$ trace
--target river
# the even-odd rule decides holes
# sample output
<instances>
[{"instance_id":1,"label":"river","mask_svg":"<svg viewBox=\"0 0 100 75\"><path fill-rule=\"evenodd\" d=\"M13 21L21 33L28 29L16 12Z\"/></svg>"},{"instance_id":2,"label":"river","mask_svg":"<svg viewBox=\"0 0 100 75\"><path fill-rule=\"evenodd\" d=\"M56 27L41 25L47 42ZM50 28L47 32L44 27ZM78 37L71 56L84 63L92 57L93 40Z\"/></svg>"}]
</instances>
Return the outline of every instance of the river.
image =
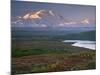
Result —
<instances>
[{"instance_id":1,"label":"river","mask_svg":"<svg viewBox=\"0 0 100 75\"><path fill-rule=\"evenodd\" d=\"M90 49L95 50L96 50L96 41L83 40L65 40L62 42L67 42L65 43L70 42L76 42L72 44L72 46L81 47Z\"/></svg>"}]
</instances>

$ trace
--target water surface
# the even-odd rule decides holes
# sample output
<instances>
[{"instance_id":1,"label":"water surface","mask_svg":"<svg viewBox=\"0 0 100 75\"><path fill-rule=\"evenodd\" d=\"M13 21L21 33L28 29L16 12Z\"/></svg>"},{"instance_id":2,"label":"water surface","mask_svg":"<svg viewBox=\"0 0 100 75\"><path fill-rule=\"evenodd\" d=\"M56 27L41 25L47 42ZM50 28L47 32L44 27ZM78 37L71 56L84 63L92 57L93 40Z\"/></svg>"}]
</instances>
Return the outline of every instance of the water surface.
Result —
<instances>
[{"instance_id":1,"label":"water surface","mask_svg":"<svg viewBox=\"0 0 100 75\"><path fill-rule=\"evenodd\" d=\"M71 45L74 46L86 48L94 50L96 49L96 42L95 41L83 40L65 40L62 42L76 42Z\"/></svg>"}]
</instances>

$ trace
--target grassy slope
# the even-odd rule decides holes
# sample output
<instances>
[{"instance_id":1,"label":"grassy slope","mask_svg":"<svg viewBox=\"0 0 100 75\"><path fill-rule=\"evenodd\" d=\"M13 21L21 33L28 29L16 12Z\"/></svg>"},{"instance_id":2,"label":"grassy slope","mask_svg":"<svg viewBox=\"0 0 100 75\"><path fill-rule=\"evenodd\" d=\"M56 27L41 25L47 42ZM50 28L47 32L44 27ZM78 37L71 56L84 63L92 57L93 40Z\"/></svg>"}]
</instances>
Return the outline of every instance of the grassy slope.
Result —
<instances>
[{"instance_id":1,"label":"grassy slope","mask_svg":"<svg viewBox=\"0 0 100 75\"><path fill-rule=\"evenodd\" d=\"M77 70L94 69L95 69L95 51L83 48L75 47L71 46L70 43L64 43L57 41L15 41L17 42L13 42L12 55L12 71L15 75L16 72L17 74L22 73L26 73L43 72L60 71L64 71Z\"/></svg>"}]
</instances>

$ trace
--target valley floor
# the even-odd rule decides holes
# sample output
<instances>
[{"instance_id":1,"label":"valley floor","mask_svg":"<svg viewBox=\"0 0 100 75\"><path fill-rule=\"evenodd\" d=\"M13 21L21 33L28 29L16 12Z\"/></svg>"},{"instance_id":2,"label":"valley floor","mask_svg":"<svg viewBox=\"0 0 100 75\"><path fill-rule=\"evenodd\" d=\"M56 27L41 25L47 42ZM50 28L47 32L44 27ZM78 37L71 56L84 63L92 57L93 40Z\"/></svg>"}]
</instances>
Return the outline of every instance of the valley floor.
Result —
<instances>
[{"instance_id":1,"label":"valley floor","mask_svg":"<svg viewBox=\"0 0 100 75\"><path fill-rule=\"evenodd\" d=\"M84 48L76 47L71 46L71 43L64 43L57 41L13 41L12 46L12 74L21 74L34 73L47 72L64 71L82 70L94 69L96 68L95 64L96 66L96 52L97 51Z\"/></svg>"}]
</instances>

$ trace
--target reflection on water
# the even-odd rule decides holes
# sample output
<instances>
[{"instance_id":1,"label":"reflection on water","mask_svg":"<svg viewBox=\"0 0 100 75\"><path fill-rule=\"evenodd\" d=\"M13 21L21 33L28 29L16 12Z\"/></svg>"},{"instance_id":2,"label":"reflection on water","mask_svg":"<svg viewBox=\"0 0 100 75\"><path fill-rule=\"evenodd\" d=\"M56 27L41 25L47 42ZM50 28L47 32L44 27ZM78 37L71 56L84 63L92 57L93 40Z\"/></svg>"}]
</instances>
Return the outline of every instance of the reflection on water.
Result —
<instances>
[{"instance_id":1,"label":"reflection on water","mask_svg":"<svg viewBox=\"0 0 100 75\"><path fill-rule=\"evenodd\" d=\"M65 40L62 42L75 42L75 43L71 45L73 46L82 47L90 49L95 50L96 42L94 41L82 40Z\"/></svg>"}]
</instances>

